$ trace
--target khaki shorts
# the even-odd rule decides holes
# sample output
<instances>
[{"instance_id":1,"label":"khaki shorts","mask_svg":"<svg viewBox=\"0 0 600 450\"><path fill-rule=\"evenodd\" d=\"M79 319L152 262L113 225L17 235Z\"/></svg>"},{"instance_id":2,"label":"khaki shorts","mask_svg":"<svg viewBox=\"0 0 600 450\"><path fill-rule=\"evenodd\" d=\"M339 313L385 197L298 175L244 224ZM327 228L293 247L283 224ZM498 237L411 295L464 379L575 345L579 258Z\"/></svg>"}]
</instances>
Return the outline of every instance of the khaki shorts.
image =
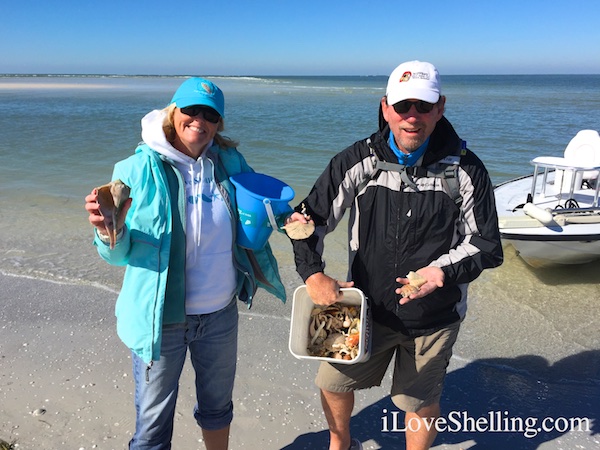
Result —
<instances>
[{"instance_id":1,"label":"khaki shorts","mask_svg":"<svg viewBox=\"0 0 600 450\"><path fill-rule=\"evenodd\" d=\"M414 412L426 406L439 403L448 364L452 355L452 348L456 340L460 326L460 320L429 335L411 338L382 325L373 322L371 355L368 361L351 365L332 364L324 362L320 365L315 382L318 387L324 390L334 392L348 392L380 385L392 358L396 354L391 391L392 400L397 407L405 411Z\"/></svg>"}]
</instances>

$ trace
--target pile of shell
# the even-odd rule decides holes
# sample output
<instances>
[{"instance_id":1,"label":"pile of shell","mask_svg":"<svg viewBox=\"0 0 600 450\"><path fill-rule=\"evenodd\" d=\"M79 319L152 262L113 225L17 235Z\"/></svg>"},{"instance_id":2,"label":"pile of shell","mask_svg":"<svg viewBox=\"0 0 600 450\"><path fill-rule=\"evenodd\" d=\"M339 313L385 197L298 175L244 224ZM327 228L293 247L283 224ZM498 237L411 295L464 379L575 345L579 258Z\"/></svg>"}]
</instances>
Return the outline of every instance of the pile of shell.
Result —
<instances>
[{"instance_id":1,"label":"pile of shell","mask_svg":"<svg viewBox=\"0 0 600 450\"><path fill-rule=\"evenodd\" d=\"M359 351L360 331L360 306L352 306L335 303L335 304L323 307L319 306L315 306L311 314L311 319L309 327L309 340L307 349L309 356L326 357L337 359L351 360L357 357Z\"/></svg>"}]
</instances>

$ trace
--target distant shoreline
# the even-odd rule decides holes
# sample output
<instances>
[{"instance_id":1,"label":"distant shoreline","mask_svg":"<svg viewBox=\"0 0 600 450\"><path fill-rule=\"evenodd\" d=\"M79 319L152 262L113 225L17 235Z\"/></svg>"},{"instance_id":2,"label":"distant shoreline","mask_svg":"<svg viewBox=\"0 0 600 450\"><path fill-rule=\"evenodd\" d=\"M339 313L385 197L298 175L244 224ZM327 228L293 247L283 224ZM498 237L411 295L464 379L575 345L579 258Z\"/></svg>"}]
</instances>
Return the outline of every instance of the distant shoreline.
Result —
<instances>
[{"instance_id":1,"label":"distant shoreline","mask_svg":"<svg viewBox=\"0 0 600 450\"><path fill-rule=\"evenodd\" d=\"M173 81L190 77L190 75L130 75L108 74L0 74L0 91L9 90L69 90L131 88L130 85L120 85L119 81L128 83L134 80L146 80L151 81L168 80ZM552 86L568 78L578 78L579 82L584 82L592 86L597 85L600 74L575 74L571 75L561 74L535 74L531 75L448 75L443 77L446 81L448 86L475 83L507 85L531 84L533 79L538 87L543 85ZM372 86L379 85L383 90L388 76L379 75L375 76L349 75L311 75L307 76L295 75L268 76L232 75L200 75L207 78L217 80L229 80L233 82L280 83L286 84L299 82L316 83L354 83L358 86L368 85Z\"/></svg>"},{"instance_id":2,"label":"distant shoreline","mask_svg":"<svg viewBox=\"0 0 600 450\"><path fill-rule=\"evenodd\" d=\"M5 89L73 89L78 89L76 88L85 89L95 88L98 89L106 89L114 87L110 85L94 84L84 84L86 85L72 83L64 84L40 83L4 83L0 82L0 90Z\"/></svg>"},{"instance_id":3,"label":"distant shoreline","mask_svg":"<svg viewBox=\"0 0 600 450\"><path fill-rule=\"evenodd\" d=\"M328 78L332 79L339 78L382 78L387 79L388 75L382 74L378 75L304 75L258 75L254 74L240 75L210 74L70 74L66 73L62 74L50 74L38 73L34 74L26 73L0 73L0 78L185 78L199 76L210 78L257 79L282 79L305 78ZM451 77L551 77L579 76L583 77L592 76L599 76L600 73L568 73L538 74L533 73L529 74L444 74L442 78Z\"/></svg>"}]
</instances>

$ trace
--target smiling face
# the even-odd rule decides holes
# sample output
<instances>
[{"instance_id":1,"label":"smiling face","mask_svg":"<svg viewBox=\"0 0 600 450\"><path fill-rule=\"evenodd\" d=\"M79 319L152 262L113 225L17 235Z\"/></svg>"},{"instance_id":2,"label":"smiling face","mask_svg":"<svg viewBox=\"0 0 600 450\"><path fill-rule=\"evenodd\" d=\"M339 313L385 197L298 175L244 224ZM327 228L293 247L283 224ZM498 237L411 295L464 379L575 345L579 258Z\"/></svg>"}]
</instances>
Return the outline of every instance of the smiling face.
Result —
<instances>
[{"instance_id":1,"label":"smiling face","mask_svg":"<svg viewBox=\"0 0 600 450\"><path fill-rule=\"evenodd\" d=\"M387 98L383 97L381 101L382 112L384 118L389 125L397 146L401 150L406 153L411 153L419 148L432 133L437 123L443 115L445 102L445 97L441 96L439 100L430 112L426 113L419 113L413 104L406 113L397 113L392 105L387 105ZM410 100L417 101L415 98Z\"/></svg>"},{"instance_id":2,"label":"smiling face","mask_svg":"<svg viewBox=\"0 0 600 450\"><path fill-rule=\"evenodd\" d=\"M206 120L202 113L192 116L187 115L182 112L180 108L175 108L173 112L173 117L172 121L175 132L175 136L172 144L176 149L185 154L194 158L198 158L215 136L218 130L219 123L212 123Z\"/></svg>"}]
</instances>

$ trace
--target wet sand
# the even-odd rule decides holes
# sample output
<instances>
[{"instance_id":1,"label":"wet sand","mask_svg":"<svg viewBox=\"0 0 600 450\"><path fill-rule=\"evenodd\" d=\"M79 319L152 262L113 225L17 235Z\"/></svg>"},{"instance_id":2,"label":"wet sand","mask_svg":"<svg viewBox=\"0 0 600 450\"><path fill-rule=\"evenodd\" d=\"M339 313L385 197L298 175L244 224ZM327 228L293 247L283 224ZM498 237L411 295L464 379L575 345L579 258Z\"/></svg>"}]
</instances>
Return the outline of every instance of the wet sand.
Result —
<instances>
[{"instance_id":1,"label":"wet sand","mask_svg":"<svg viewBox=\"0 0 600 450\"><path fill-rule=\"evenodd\" d=\"M555 430L536 432L534 426L526 438L524 431L488 431L451 427L439 434L433 448L440 450L477 449L594 449L600 447L600 375L600 354L595 323L598 299L570 299L566 296L548 298L548 305L527 304L527 294L509 305L502 293L509 289L512 270L524 274L517 260L505 266L485 273L472 287L472 302L451 362L442 403L442 416L490 420L492 414L501 419L518 418L554 419L578 417L590 418L589 431ZM29 278L0 275L0 439L15 441L18 449L124 449L134 429L133 392L129 353L116 336L113 314L116 292L90 286L61 284ZM231 449L327 449L328 437L317 391L313 384L316 363L294 359L288 351L290 299L286 305L261 292L252 310L240 309L240 344L238 376L234 393L235 416L231 431ZM403 449L404 433L389 397L390 373L381 387L358 392L352 423L352 434L363 442L365 449ZM182 377L173 442L174 449L202 449L201 436L191 413L195 401L191 366L187 363ZM552 303L569 300L573 317L555 317ZM561 324L581 322L577 330L563 330ZM558 290L546 281L533 287L548 286L549 292ZM529 272L532 283L540 275ZM556 423L564 428L565 420ZM589 309L580 313L580 306Z\"/></svg>"}]
</instances>

